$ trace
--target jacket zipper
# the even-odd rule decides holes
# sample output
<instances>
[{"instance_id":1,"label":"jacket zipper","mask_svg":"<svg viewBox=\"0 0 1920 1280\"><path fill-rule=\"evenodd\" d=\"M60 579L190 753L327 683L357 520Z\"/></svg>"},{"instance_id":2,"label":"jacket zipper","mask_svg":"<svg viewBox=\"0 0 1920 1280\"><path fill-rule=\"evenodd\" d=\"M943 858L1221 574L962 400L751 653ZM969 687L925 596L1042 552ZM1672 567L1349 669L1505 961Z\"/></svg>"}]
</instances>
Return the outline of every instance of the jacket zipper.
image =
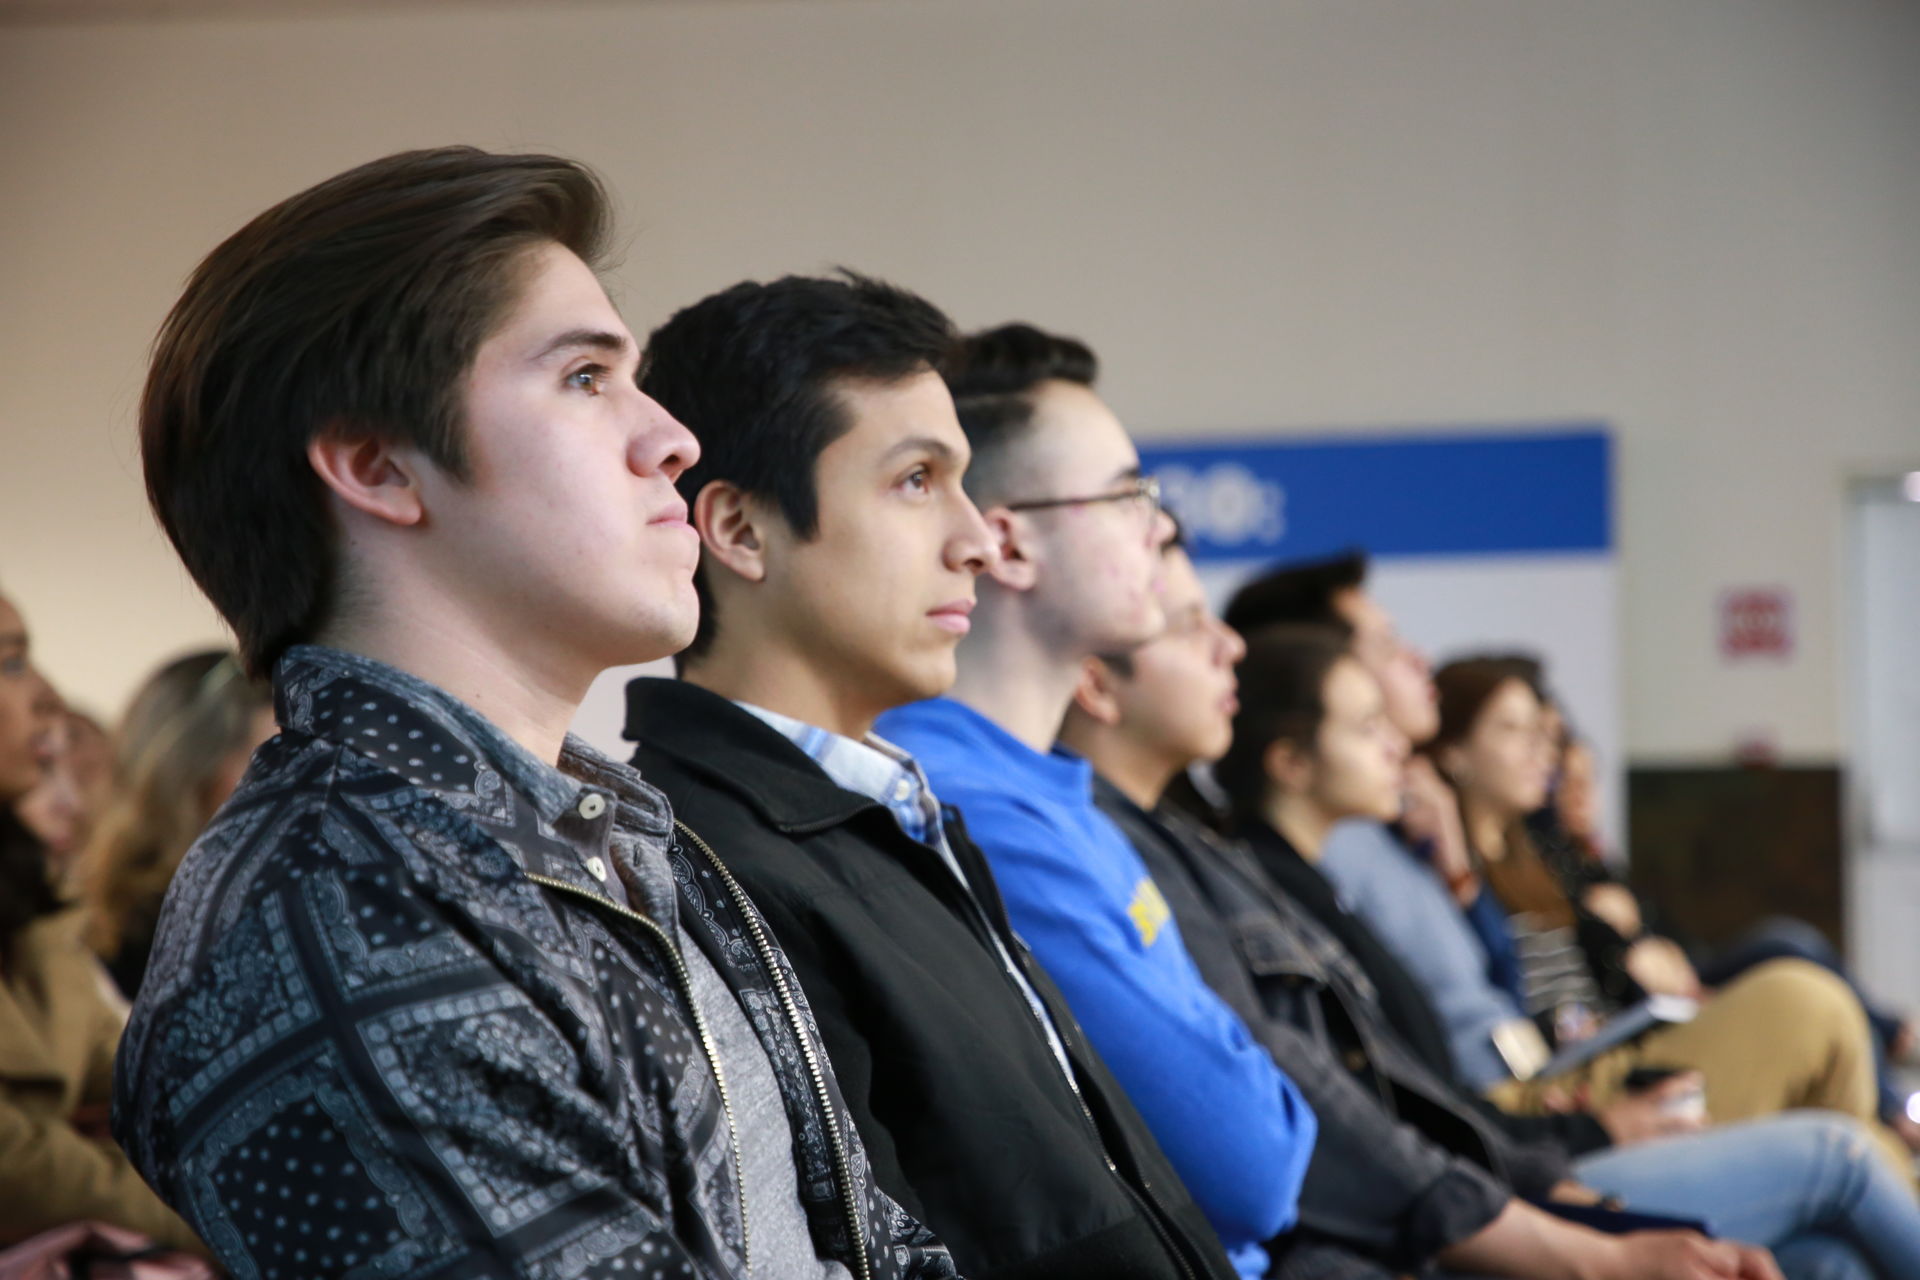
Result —
<instances>
[{"instance_id":1,"label":"jacket zipper","mask_svg":"<svg viewBox=\"0 0 1920 1280\"><path fill-rule=\"evenodd\" d=\"M731 872L704 839L676 818L674 828L696 847L716 870L736 910L746 923L763 966L768 973L804 1059L829 1142L856 1265L854 1269L860 1280L871 1280L872 1274L867 1248L865 1215L855 1195L847 1147L827 1086L823 1068L787 982L760 921Z\"/></svg>"},{"instance_id":2,"label":"jacket zipper","mask_svg":"<svg viewBox=\"0 0 1920 1280\"><path fill-rule=\"evenodd\" d=\"M1152 1193L1151 1184L1142 1173L1139 1189L1120 1171L1101 1133L1082 1092L1074 1069L1066 1035L1058 1032L1062 1051L1067 1057L1064 1074L1080 1113L1109 1173L1138 1207L1185 1280L1197 1280L1196 1273L1162 1218L1167 1212ZM1030 1022L1050 1058L1054 1049L1039 1016L1006 967L997 965L1009 989L1028 1010ZM979 923L997 937L997 933L970 885L963 885L963 891ZM1023 945L1015 939L1005 953L1010 963L1021 966ZM1030 984L1033 977L1023 973ZM1033 989L1038 999L1038 987Z\"/></svg>"},{"instance_id":3,"label":"jacket zipper","mask_svg":"<svg viewBox=\"0 0 1920 1280\"><path fill-rule=\"evenodd\" d=\"M706 1020L700 1010L691 985L690 975L677 946L664 928L651 918L627 907L604 895L585 890L567 881L527 872L529 881L592 902L640 925L652 934L667 957L713 1075L728 1127L730 1144L736 1172L736 1188L741 1224L742 1266L748 1276L752 1273L744 1174L737 1127L723 1070Z\"/></svg>"},{"instance_id":4,"label":"jacket zipper","mask_svg":"<svg viewBox=\"0 0 1920 1280\"><path fill-rule=\"evenodd\" d=\"M1111 1154L1072 1071L1069 1066L1068 1081L1080 1113L1111 1175L1133 1201L1140 1206L1143 1215L1186 1280L1197 1280L1196 1273L1161 1218L1165 1213L1143 1173L1140 1178L1141 1188L1136 1188L1121 1172ZM1036 1014L1034 1018L1035 1030L1045 1039ZM1066 1049L1067 1041L1062 1037L1062 1049Z\"/></svg>"}]
</instances>

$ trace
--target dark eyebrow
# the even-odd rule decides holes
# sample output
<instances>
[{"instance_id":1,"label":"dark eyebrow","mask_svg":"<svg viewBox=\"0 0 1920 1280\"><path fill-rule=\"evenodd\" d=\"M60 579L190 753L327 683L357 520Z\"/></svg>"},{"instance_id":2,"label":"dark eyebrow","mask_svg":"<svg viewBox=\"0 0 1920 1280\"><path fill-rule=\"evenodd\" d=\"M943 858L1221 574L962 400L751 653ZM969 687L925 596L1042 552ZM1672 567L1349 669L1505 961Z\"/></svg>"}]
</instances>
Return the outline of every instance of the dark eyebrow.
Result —
<instances>
[{"instance_id":1,"label":"dark eyebrow","mask_svg":"<svg viewBox=\"0 0 1920 1280\"><path fill-rule=\"evenodd\" d=\"M24 649L28 647L29 641L27 633L23 632L0 632L0 648L16 648Z\"/></svg>"},{"instance_id":2,"label":"dark eyebrow","mask_svg":"<svg viewBox=\"0 0 1920 1280\"><path fill-rule=\"evenodd\" d=\"M886 450L881 459L883 464L901 454L919 452L928 453L948 463L959 462L960 455L948 442L930 436L915 436L901 440Z\"/></svg>"},{"instance_id":3,"label":"dark eyebrow","mask_svg":"<svg viewBox=\"0 0 1920 1280\"><path fill-rule=\"evenodd\" d=\"M1126 481L1137 481L1143 475L1141 465L1137 462L1122 469L1113 476L1111 483L1118 483Z\"/></svg>"},{"instance_id":4,"label":"dark eyebrow","mask_svg":"<svg viewBox=\"0 0 1920 1280\"><path fill-rule=\"evenodd\" d=\"M575 329L560 334L534 355L534 362L543 361L557 352L571 348L584 348L603 351L615 356L626 354L632 343L623 335L609 331L582 329Z\"/></svg>"}]
</instances>

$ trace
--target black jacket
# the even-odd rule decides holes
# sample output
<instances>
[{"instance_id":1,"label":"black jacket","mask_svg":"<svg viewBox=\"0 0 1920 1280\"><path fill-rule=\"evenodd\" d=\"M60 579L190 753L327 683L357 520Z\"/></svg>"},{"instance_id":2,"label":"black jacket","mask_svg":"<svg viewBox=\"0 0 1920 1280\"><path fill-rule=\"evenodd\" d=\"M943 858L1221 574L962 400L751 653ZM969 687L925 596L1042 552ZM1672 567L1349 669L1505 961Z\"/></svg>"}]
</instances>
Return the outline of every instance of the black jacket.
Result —
<instances>
[{"instance_id":1,"label":"black jacket","mask_svg":"<svg viewBox=\"0 0 1920 1280\"><path fill-rule=\"evenodd\" d=\"M1233 1275L1223 1250L1133 1107L1074 1024L1065 1002L1012 934L984 858L948 809L947 838L975 890L970 895L935 851L908 836L884 806L834 784L810 757L756 717L711 692L677 681L642 679L628 686L628 736L641 743L632 761L647 780L667 793L679 814L721 851L774 930L800 978L881 1187L941 1234L964 1274L979 1280L1116 1280ZM1076 1071L1077 1088L1070 1086L1027 1002L993 951L987 930L997 930L1050 1010Z\"/></svg>"}]
</instances>

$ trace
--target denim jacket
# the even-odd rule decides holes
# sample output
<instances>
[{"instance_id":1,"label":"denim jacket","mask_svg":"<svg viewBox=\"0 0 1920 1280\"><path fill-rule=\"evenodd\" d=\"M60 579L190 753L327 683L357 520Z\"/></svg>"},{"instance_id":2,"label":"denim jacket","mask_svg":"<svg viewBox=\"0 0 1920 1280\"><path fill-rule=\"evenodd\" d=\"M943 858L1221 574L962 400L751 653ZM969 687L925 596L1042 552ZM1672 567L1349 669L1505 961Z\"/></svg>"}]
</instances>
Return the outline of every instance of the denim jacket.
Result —
<instances>
[{"instance_id":1,"label":"denim jacket","mask_svg":"<svg viewBox=\"0 0 1920 1280\"><path fill-rule=\"evenodd\" d=\"M744 1277L750 1273L737 1144L725 1082L676 941L680 922L741 1004L771 1061L791 1125L799 1195L817 1250L861 1280L952 1276L945 1248L876 1188L792 969L718 856L673 820L664 799L633 772L569 740L558 771L541 763L452 696L389 667L337 651L299 646L275 671L280 736L260 749L240 787L185 859L162 912L152 962L117 1060L114 1132L142 1173L237 1277ZM657 919L617 902L607 881L638 884L640 858L669 862L680 921Z\"/></svg>"}]
</instances>

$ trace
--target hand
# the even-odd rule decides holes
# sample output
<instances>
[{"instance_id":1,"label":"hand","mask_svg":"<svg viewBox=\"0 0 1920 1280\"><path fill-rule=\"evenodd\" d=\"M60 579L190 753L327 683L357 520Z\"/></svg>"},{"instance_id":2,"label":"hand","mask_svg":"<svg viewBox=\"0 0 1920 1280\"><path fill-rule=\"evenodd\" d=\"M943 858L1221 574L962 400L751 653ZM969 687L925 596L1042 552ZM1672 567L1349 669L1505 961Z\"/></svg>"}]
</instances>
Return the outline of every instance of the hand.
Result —
<instances>
[{"instance_id":1,"label":"hand","mask_svg":"<svg viewBox=\"0 0 1920 1280\"><path fill-rule=\"evenodd\" d=\"M1619 1268L1606 1274L1619 1280L1782 1280L1781 1272L1766 1250L1724 1241L1713 1241L1690 1231L1641 1232L1614 1238L1619 1247Z\"/></svg>"},{"instance_id":2,"label":"hand","mask_svg":"<svg viewBox=\"0 0 1920 1280\"><path fill-rule=\"evenodd\" d=\"M1605 1198L1602 1193L1586 1185L1570 1179L1564 1179L1552 1185L1546 1196L1552 1202L1574 1206L1587 1207L1601 1206Z\"/></svg>"},{"instance_id":3,"label":"hand","mask_svg":"<svg viewBox=\"0 0 1920 1280\"><path fill-rule=\"evenodd\" d=\"M1469 905L1478 891L1478 878L1474 874L1456 797L1429 759L1418 755L1407 762L1404 775L1402 825L1411 840L1427 843L1432 851L1433 871L1454 891L1456 898L1464 896L1463 905Z\"/></svg>"},{"instance_id":4,"label":"hand","mask_svg":"<svg viewBox=\"0 0 1920 1280\"><path fill-rule=\"evenodd\" d=\"M1699 1131L1706 1127L1706 1119L1698 1114L1672 1113L1666 1105L1682 1095L1704 1087L1704 1077L1696 1070L1676 1074L1641 1092L1625 1094L1610 1104L1594 1112L1595 1117L1617 1145L1623 1146L1656 1138Z\"/></svg>"},{"instance_id":5,"label":"hand","mask_svg":"<svg viewBox=\"0 0 1920 1280\"><path fill-rule=\"evenodd\" d=\"M1590 886L1582 896L1582 904L1586 910L1610 926L1624 938L1634 938L1643 932L1644 924L1638 900L1629 888L1617 883L1607 882Z\"/></svg>"},{"instance_id":6,"label":"hand","mask_svg":"<svg viewBox=\"0 0 1920 1280\"><path fill-rule=\"evenodd\" d=\"M1650 934L1634 943L1625 953L1624 966L1629 976L1649 993L1679 996L1697 1000L1703 997L1704 991L1697 973L1680 947L1668 939Z\"/></svg>"}]
</instances>

